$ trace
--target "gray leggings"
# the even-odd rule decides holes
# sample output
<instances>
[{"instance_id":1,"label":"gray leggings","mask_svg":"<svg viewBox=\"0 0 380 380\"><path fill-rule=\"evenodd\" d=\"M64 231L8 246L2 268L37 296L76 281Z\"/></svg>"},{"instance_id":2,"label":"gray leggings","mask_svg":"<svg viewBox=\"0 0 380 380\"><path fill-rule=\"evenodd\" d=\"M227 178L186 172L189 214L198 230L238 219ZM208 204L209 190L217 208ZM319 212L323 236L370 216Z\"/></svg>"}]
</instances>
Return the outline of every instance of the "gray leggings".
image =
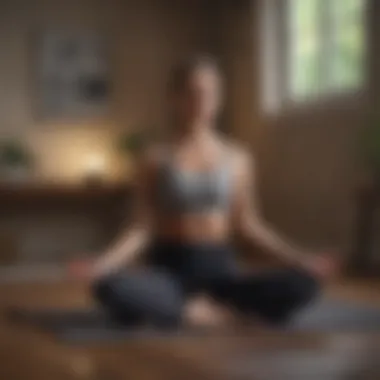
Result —
<instances>
[{"instance_id":1,"label":"gray leggings","mask_svg":"<svg viewBox=\"0 0 380 380\"><path fill-rule=\"evenodd\" d=\"M232 251L226 246L202 244L176 244L158 241L149 251L151 266L142 271L127 271L114 274L100 280L94 287L94 294L96 298L114 318L126 324L136 324L146 321L164 327L177 326L181 321L182 309L187 298L192 294L201 292L208 294L217 300L243 313L259 315L270 323L279 324L286 323L293 314L312 300L318 293L318 282L306 273L293 270L284 270L257 275L242 275L237 272Z\"/></svg>"}]
</instances>

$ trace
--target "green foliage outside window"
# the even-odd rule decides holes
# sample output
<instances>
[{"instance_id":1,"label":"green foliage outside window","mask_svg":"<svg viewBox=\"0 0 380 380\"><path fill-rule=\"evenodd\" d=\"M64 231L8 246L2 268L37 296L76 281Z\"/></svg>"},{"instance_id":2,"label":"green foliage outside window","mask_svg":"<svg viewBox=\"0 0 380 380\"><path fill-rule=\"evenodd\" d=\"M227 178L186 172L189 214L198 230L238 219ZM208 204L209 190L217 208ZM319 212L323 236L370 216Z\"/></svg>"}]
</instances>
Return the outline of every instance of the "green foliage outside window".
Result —
<instances>
[{"instance_id":1,"label":"green foliage outside window","mask_svg":"<svg viewBox=\"0 0 380 380\"><path fill-rule=\"evenodd\" d=\"M288 0L288 29L289 33L288 44L288 88L291 99L295 100L354 89L360 86L364 79L365 69L365 12L366 0Z\"/></svg>"}]
</instances>

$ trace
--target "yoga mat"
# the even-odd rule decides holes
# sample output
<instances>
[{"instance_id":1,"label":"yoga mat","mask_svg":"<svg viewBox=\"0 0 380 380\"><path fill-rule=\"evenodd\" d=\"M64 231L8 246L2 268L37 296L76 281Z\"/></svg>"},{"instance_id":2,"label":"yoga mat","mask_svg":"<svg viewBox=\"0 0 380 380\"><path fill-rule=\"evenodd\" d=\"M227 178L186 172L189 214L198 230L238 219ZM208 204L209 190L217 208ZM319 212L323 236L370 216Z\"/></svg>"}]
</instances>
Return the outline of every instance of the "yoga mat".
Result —
<instances>
[{"instance_id":1,"label":"yoga mat","mask_svg":"<svg viewBox=\"0 0 380 380\"><path fill-rule=\"evenodd\" d=\"M100 342L104 341L113 342L123 340L140 339L149 339L156 338L161 339L174 338L186 336L191 337L208 335L214 333L214 329L203 327L170 328L162 329L144 324L140 327L127 327L117 322L100 309L41 309L37 310L18 308L10 308L7 313L7 319L14 323L20 323L30 325L51 333L60 340L72 343L81 343Z\"/></svg>"},{"instance_id":2,"label":"yoga mat","mask_svg":"<svg viewBox=\"0 0 380 380\"><path fill-rule=\"evenodd\" d=\"M202 336L212 334L217 330L205 328L185 328L166 330L162 330L152 327L131 328L120 325L100 310L69 310L65 309L45 310L33 310L11 309L7 315L12 321L30 324L51 332L61 340L72 343L111 342L129 339L173 338L181 336ZM324 299L311 305L296 316L284 330L290 331L325 332L371 332L380 331L380 307L371 306L335 300Z\"/></svg>"},{"instance_id":3,"label":"yoga mat","mask_svg":"<svg viewBox=\"0 0 380 380\"><path fill-rule=\"evenodd\" d=\"M348 331L357 332L380 331L380 307L361 303L330 299L323 299L306 308L295 316L289 327L290 329L299 330L329 332L340 332Z\"/></svg>"}]
</instances>

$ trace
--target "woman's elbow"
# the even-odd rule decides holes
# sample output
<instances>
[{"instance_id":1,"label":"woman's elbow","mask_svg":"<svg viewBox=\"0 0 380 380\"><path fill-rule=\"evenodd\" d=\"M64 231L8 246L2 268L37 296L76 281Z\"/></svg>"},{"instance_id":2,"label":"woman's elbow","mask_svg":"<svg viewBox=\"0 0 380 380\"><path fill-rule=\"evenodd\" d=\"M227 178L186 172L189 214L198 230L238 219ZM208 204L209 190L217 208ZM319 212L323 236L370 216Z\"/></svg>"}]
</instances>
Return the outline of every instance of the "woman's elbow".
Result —
<instances>
[{"instance_id":1,"label":"woman's elbow","mask_svg":"<svg viewBox=\"0 0 380 380\"><path fill-rule=\"evenodd\" d=\"M250 217L244 215L236 219L235 224L235 230L239 236L243 237L244 238L253 234L252 233L253 224Z\"/></svg>"}]
</instances>

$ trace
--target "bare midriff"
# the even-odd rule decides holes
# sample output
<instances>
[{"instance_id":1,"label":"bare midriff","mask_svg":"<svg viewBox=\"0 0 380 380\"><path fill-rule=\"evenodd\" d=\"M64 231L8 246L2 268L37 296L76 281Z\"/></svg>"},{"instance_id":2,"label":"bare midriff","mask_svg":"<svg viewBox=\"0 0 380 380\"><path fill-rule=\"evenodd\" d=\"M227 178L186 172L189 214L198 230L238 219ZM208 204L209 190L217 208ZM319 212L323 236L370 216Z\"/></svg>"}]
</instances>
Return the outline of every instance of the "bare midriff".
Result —
<instances>
[{"instance_id":1,"label":"bare midriff","mask_svg":"<svg viewBox=\"0 0 380 380\"><path fill-rule=\"evenodd\" d=\"M215 243L227 242L230 235L230 228L229 217L228 213L214 212L209 213L195 214L188 214L172 217L161 217L156 220L156 236L165 240L194 243L200 242Z\"/></svg>"}]
</instances>

